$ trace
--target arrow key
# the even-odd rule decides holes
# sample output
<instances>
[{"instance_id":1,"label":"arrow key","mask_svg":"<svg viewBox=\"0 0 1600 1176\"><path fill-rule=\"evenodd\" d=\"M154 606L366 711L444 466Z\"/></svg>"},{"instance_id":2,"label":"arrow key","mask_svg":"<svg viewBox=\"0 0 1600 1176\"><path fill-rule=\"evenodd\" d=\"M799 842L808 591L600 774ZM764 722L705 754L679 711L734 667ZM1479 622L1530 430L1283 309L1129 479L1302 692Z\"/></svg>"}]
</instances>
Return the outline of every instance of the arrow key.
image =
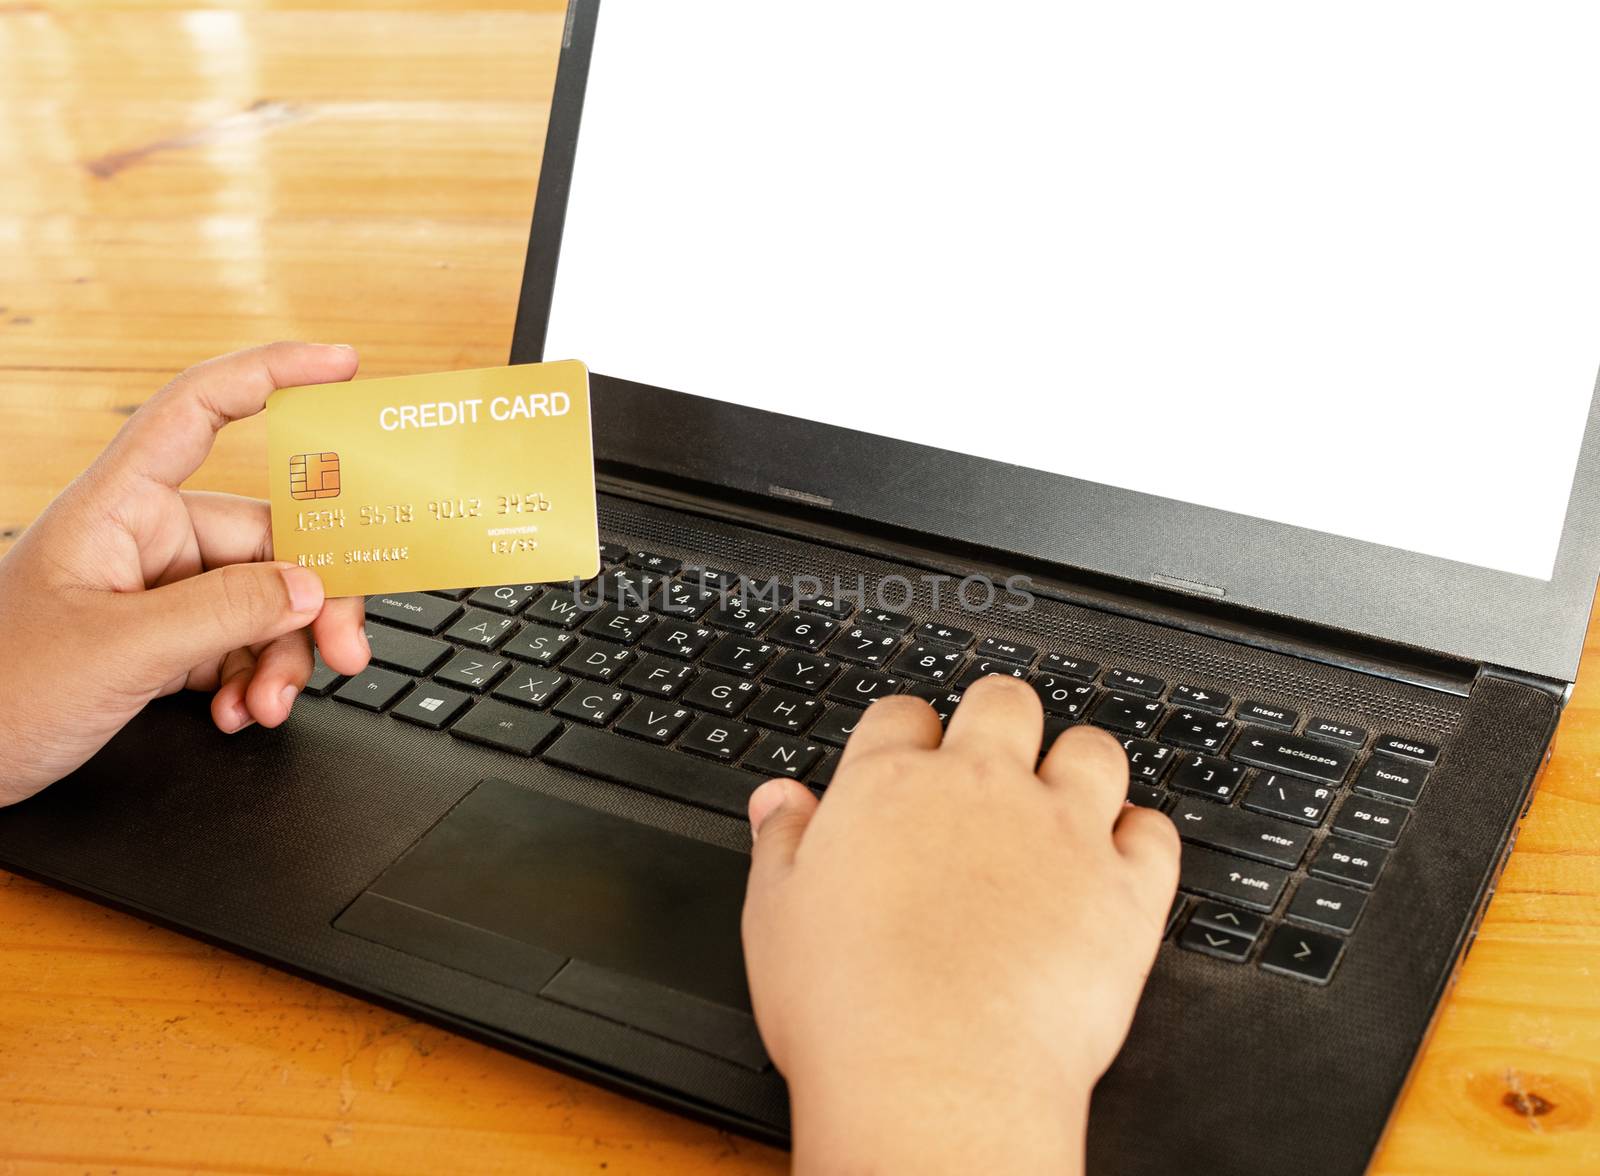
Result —
<instances>
[{"instance_id":1,"label":"arrow key","mask_svg":"<svg viewBox=\"0 0 1600 1176\"><path fill-rule=\"evenodd\" d=\"M1191 919L1178 939L1180 947L1232 962L1241 962L1248 956L1254 941L1242 935L1214 929Z\"/></svg>"},{"instance_id":2,"label":"arrow key","mask_svg":"<svg viewBox=\"0 0 1600 1176\"><path fill-rule=\"evenodd\" d=\"M1268 941L1260 962L1263 969L1318 984L1326 984L1331 977L1344 947L1344 941L1333 936L1286 925L1277 927Z\"/></svg>"},{"instance_id":3,"label":"arrow key","mask_svg":"<svg viewBox=\"0 0 1600 1176\"><path fill-rule=\"evenodd\" d=\"M1200 903L1191 917L1191 923L1197 923L1213 930L1243 937L1252 941L1259 937L1265 925L1265 921L1262 916L1218 903L1209 901Z\"/></svg>"}]
</instances>

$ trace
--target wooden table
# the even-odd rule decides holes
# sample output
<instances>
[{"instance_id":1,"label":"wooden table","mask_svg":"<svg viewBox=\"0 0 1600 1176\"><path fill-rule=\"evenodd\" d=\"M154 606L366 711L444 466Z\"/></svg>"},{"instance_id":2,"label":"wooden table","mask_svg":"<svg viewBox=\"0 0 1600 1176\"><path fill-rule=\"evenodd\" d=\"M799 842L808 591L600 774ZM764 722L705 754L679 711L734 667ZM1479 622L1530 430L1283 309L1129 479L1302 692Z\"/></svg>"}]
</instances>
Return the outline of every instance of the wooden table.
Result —
<instances>
[{"instance_id":1,"label":"wooden table","mask_svg":"<svg viewBox=\"0 0 1600 1176\"><path fill-rule=\"evenodd\" d=\"M177 0L96 4L0 3L0 550L97 451L133 407L185 364L277 336L354 344L369 375L500 364L505 361L563 12L560 0L303 3L239 2L202 9ZM680 1119L24 880L0 873L0 1175L73 1170L774 1172L783 1154ZM1550 770L1473 953L1382 1152L1376 1171L1571 1173L1600 1165L1600 636L1592 630L1585 668ZM263 495L264 434L258 420L229 429L196 484Z\"/></svg>"}]
</instances>

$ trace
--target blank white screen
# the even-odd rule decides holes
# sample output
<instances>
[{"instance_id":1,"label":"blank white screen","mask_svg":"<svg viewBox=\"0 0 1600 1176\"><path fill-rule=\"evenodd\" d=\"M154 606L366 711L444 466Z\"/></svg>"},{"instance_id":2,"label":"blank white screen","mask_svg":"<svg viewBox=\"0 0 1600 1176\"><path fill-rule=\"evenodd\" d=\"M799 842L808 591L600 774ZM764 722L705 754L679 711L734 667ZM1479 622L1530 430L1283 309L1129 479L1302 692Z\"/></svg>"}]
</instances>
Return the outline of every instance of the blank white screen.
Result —
<instances>
[{"instance_id":1,"label":"blank white screen","mask_svg":"<svg viewBox=\"0 0 1600 1176\"><path fill-rule=\"evenodd\" d=\"M1120 3L861 0L785 5L756 0L603 0L545 354L579 358L606 374L1530 576L1550 578L1600 353L1600 7L1566 3Z\"/></svg>"}]
</instances>

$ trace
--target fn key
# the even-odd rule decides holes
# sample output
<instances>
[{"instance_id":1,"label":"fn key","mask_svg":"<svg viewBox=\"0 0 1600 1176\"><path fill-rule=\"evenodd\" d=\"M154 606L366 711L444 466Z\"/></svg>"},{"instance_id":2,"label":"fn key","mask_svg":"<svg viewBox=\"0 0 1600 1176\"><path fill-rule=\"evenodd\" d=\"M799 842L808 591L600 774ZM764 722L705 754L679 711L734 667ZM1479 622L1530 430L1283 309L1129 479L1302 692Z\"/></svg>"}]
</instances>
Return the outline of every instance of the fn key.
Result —
<instances>
[{"instance_id":1,"label":"fn key","mask_svg":"<svg viewBox=\"0 0 1600 1176\"><path fill-rule=\"evenodd\" d=\"M461 738L529 757L561 728L561 724L547 715L493 699L486 699L479 702L450 728L450 733Z\"/></svg>"}]
</instances>

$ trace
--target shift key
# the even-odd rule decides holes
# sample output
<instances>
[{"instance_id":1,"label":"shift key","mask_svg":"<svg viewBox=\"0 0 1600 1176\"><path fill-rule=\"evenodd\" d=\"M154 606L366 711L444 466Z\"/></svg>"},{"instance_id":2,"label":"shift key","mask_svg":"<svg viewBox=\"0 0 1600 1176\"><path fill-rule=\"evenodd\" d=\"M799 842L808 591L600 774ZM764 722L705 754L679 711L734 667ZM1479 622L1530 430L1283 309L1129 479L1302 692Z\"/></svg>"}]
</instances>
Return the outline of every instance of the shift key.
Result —
<instances>
[{"instance_id":1,"label":"shift key","mask_svg":"<svg viewBox=\"0 0 1600 1176\"><path fill-rule=\"evenodd\" d=\"M1287 883L1290 874L1270 866L1260 865L1191 844L1182 847L1180 889L1267 913L1275 906Z\"/></svg>"},{"instance_id":2,"label":"shift key","mask_svg":"<svg viewBox=\"0 0 1600 1176\"><path fill-rule=\"evenodd\" d=\"M1325 783L1340 784L1348 773L1357 753L1351 749L1256 727L1249 727L1242 730L1229 755L1235 761Z\"/></svg>"},{"instance_id":3,"label":"shift key","mask_svg":"<svg viewBox=\"0 0 1600 1176\"><path fill-rule=\"evenodd\" d=\"M1170 816L1183 840L1289 869L1296 867L1303 856L1313 831L1257 814L1223 806L1206 800L1184 799Z\"/></svg>"}]
</instances>

